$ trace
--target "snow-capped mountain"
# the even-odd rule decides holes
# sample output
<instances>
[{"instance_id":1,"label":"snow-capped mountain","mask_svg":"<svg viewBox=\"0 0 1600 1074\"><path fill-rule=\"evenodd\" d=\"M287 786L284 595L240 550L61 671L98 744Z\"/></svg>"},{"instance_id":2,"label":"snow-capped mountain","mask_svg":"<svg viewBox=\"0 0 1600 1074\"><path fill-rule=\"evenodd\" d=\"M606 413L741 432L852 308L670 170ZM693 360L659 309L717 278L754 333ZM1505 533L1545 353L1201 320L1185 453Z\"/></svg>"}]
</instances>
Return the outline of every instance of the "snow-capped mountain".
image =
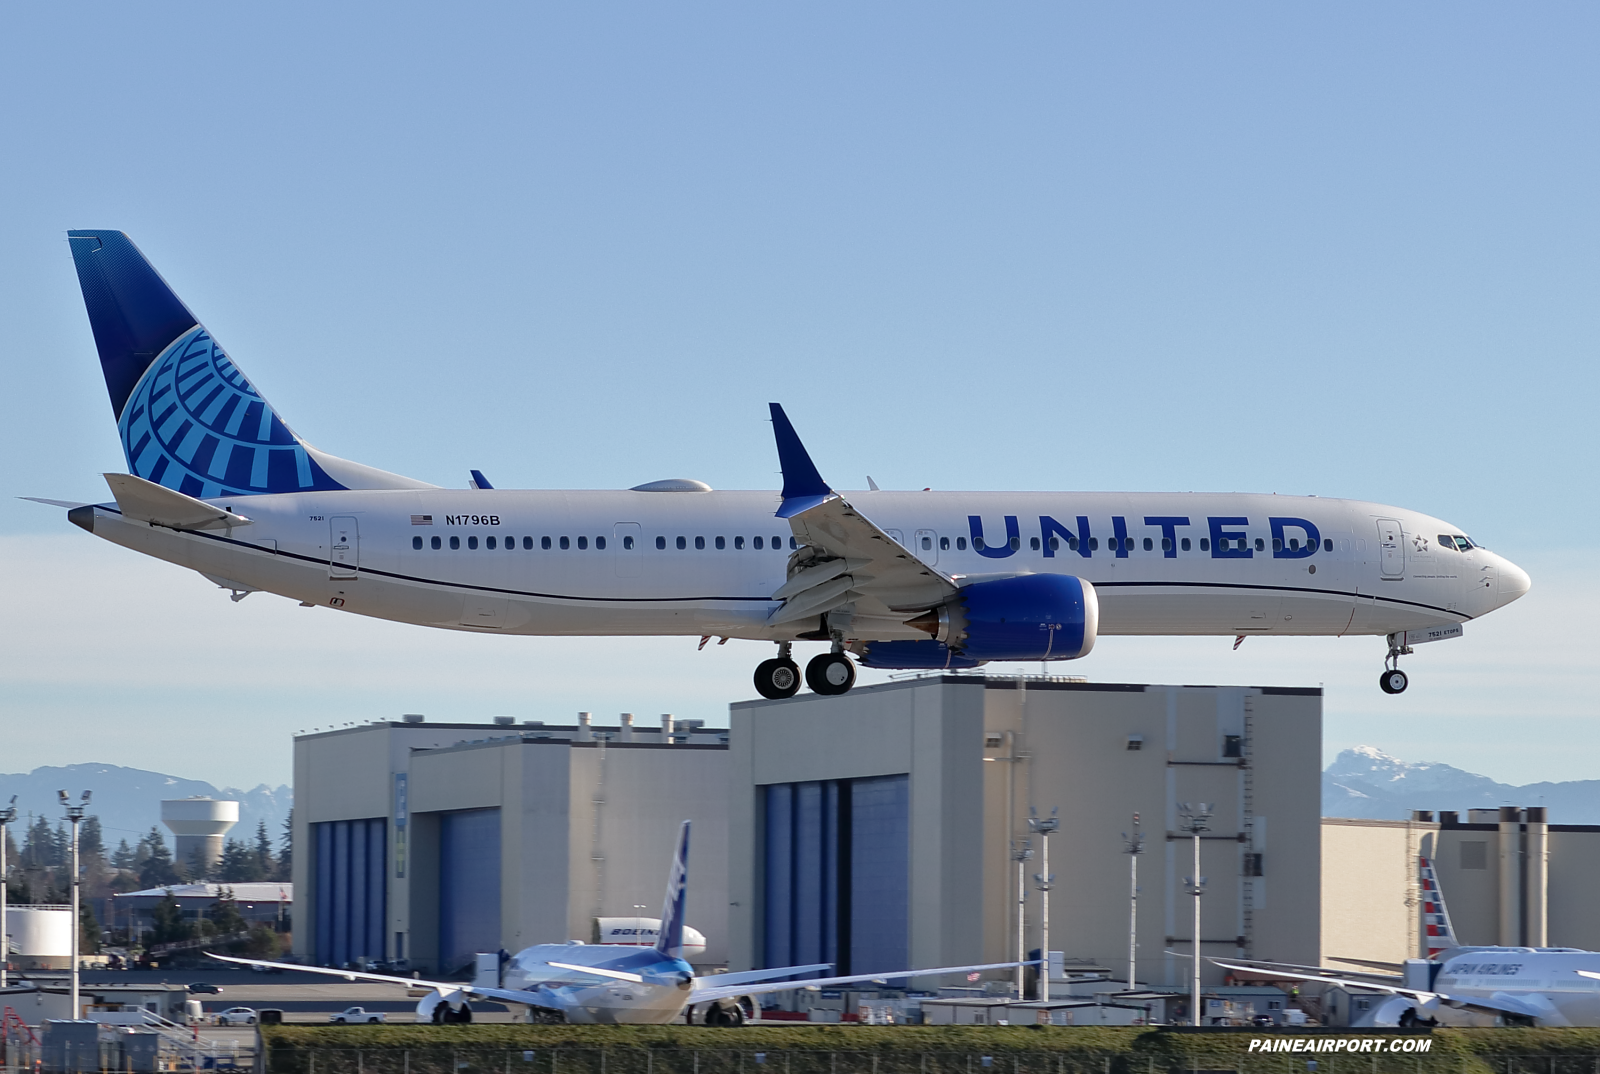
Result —
<instances>
[{"instance_id":1,"label":"snow-capped mountain","mask_svg":"<svg viewBox=\"0 0 1600 1074\"><path fill-rule=\"evenodd\" d=\"M1323 816L1399 820L1408 819L1412 810L1455 810L1464 814L1467 809L1497 807L1503 805L1546 806L1550 822L1560 824L1600 824L1600 780L1546 782L1520 786L1509 785L1441 763L1404 761L1368 745L1342 751L1323 773Z\"/></svg>"}]
</instances>

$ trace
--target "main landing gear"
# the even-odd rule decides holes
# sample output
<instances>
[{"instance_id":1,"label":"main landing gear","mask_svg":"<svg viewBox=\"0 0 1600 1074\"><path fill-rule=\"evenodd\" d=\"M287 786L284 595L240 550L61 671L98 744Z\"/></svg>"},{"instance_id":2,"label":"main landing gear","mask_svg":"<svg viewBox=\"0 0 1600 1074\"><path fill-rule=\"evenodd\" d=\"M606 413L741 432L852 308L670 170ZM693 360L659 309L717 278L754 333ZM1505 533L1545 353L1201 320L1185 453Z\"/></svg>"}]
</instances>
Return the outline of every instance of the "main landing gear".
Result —
<instances>
[{"instance_id":1,"label":"main landing gear","mask_svg":"<svg viewBox=\"0 0 1600 1074\"><path fill-rule=\"evenodd\" d=\"M791 646L790 642L780 642L778 657L760 663L754 672L754 684L757 692L766 699L782 699L791 697L798 692L801 682L800 671L790 654Z\"/></svg>"},{"instance_id":2,"label":"main landing gear","mask_svg":"<svg viewBox=\"0 0 1600 1074\"><path fill-rule=\"evenodd\" d=\"M1379 684L1384 693L1393 695L1403 693L1409 685L1408 675L1398 668L1398 663L1400 656L1412 654L1413 650L1410 646L1397 646L1395 635L1390 635L1389 640L1390 647L1385 662L1385 669L1380 676Z\"/></svg>"},{"instance_id":3,"label":"main landing gear","mask_svg":"<svg viewBox=\"0 0 1600 1074\"><path fill-rule=\"evenodd\" d=\"M845 694L856 682L856 669L854 663L843 651L842 643L836 640L833 651L819 655L807 663L804 681L816 694L830 696ZM769 699L782 699L792 697L798 692L801 681L800 672L791 655L791 642L780 642L778 657L761 662L754 672L754 685L760 695Z\"/></svg>"}]
</instances>

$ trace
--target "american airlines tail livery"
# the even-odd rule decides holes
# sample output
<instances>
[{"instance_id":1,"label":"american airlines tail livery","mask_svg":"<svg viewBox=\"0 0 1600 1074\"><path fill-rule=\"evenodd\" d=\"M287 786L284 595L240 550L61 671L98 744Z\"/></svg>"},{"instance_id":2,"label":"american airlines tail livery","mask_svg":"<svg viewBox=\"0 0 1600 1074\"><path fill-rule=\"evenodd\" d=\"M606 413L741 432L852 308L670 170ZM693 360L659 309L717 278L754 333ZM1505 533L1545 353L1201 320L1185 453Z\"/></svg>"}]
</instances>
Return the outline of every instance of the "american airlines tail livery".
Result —
<instances>
[{"instance_id":1,"label":"american airlines tail livery","mask_svg":"<svg viewBox=\"0 0 1600 1074\"><path fill-rule=\"evenodd\" d=\"M770 406L783 478L782 491L720 491L688 478L654 481L624 491L498 490L476 469L466 490L447 489L325 454L292 431L132 243L118 231L70 231L69 240L130 472L106 475L115 503L51 501L84 530L126 547L197 571L240 598L257 590L348 612L434 627L529 635L677 635L769 641L778 652L755 669L755 688L769 699L793 696L802 680L790 648L796 639L831 642L805 669L805 682L819 694L842 694L855 683L855 666L904 669L971 668L989 661L1069 660L1088 655L1100 635L1376 635L1388 639L1380 688L1398 694L1408 685L1398 660L1418 643L1461 637L1464 624L1526 594L1529 575L1444 521L1406 509L1350 500L1269 495L1169 493L837 492L822 478L781 406Z\"/></svg>"}]
</instances>

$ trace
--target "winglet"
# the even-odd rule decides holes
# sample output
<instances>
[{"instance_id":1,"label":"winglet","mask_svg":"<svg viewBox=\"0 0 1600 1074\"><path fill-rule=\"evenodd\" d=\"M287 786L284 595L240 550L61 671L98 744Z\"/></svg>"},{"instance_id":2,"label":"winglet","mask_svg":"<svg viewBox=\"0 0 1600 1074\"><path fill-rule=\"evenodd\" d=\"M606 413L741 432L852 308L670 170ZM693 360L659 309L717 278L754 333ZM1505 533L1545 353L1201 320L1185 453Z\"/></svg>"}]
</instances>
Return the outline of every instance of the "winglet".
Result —
<instances>
[{"instance_id":1,"label":"winglet","mask_svg":"<svg viewBox=\"0 0 1600 1074\"><path fill-rule=\"evenodd\" d=\"M683 953L683 935L687 880L687 864L691 824L688 819L682 823L679 842L669 877L655 950L665 958L681 958Z\"/></svg>"},{"instance_id":2,"label":"winglet","mask_svg":"<svg viewBox=\"0 0 1600 1074\"><path fill-rule=\"evenodd\" d=\"M782 492L783 502L776 514L779 518L790 518L824 502L834 493L822 478L780 404L769 404L784 483Z\"/></svg>"}]
</instances>

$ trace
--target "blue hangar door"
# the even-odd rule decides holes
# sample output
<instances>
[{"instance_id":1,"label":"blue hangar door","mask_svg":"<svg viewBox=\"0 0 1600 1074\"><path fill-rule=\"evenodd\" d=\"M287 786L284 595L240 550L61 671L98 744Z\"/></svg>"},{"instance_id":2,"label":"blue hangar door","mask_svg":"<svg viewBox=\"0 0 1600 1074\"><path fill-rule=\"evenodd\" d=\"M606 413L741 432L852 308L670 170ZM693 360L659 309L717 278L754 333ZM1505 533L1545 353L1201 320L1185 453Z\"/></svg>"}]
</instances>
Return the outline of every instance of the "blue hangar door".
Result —
<instances>
[{"instance_id":1,"label":"blue hangar door","mask_svg":"<svg viewBox=\"0 0 1600 1074\"><path fill-rule=\"evenodd\" d=\"M311 825L314 859L314 960L321 965L343 966L363 958L378 959L385 958L386 864L387 820L382 818L315 823Z\"/></svg>"},{"instance_id":2,"label":"blue hangar door","mask_svg":"<svg viewBox=\"0 0 1600 1074\"><path fill-rule=\"evenodd\" d=\"M440 813L439 898L439 972L449 974L471 967L477 952L497 952L501 947L500 931L501 919L501 829L499 808Z\"/></svg>"}]
</instances>

